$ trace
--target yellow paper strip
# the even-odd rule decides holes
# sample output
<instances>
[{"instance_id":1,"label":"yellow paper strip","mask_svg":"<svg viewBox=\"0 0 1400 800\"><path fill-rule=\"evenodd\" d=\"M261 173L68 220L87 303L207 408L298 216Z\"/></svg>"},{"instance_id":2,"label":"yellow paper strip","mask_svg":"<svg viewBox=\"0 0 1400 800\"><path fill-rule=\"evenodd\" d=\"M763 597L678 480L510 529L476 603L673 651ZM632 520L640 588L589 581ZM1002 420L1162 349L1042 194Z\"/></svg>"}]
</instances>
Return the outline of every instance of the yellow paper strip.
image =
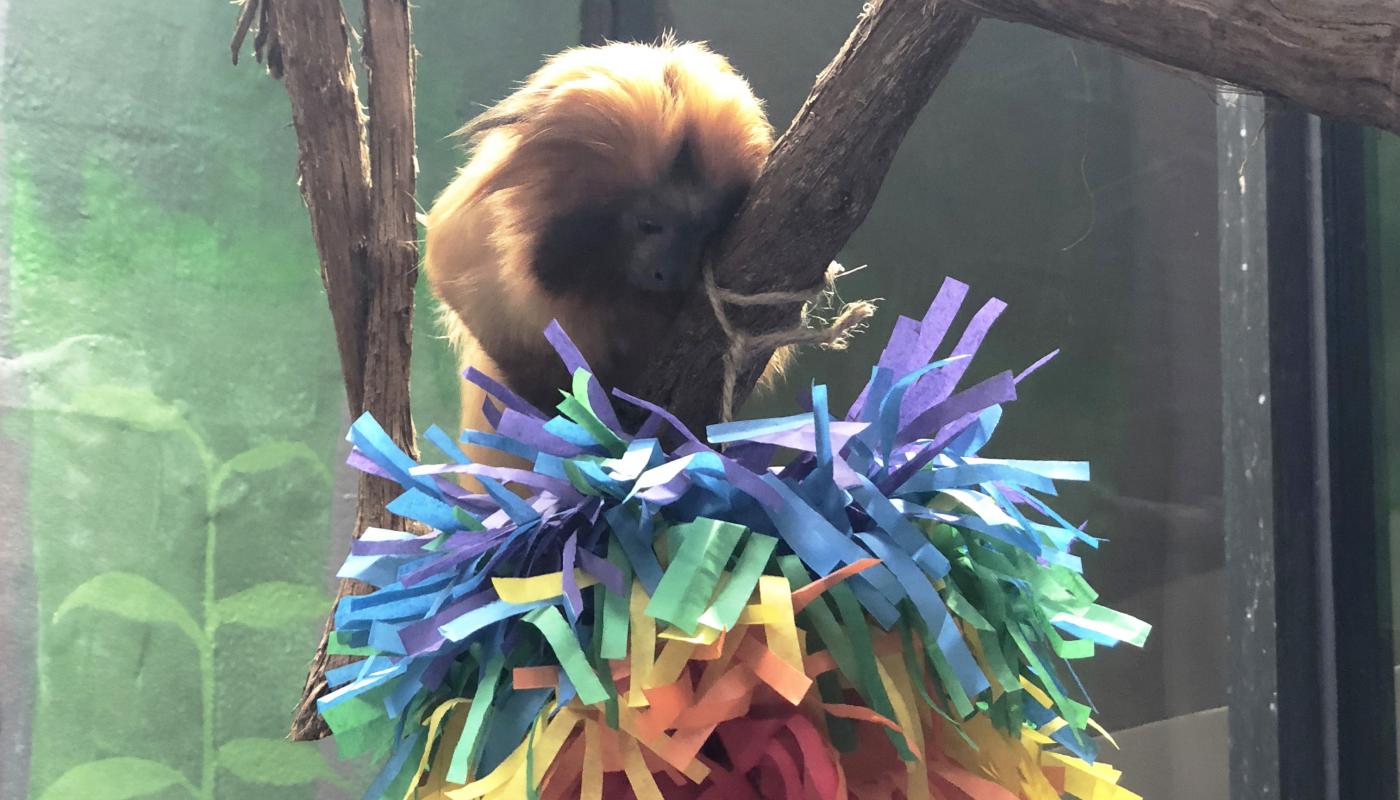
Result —
<instances>
[{"instance_id":1,"label":"yellow paper strip","mask_svg":"<svg viewBox=\"0 0 1400 800\"><path fill-rule=\"evenodd\" d=\"M524 578L510 578L500 577L492 578L492 584L499 598L512 604L524 604L563 596L563 572L555 572ZM597 584L597 579L575 568L574 573L578 587L582 589Z\"/></svg>"},{"instance_id":2,"label":"yellow paper strip","mask_svg":"<svg viewBox=\"0 0 1400 800\"><path fill-rule=\"evenodd\" d=\"M550 722L544 734L536 744L533 758L535 773L532 777L533 784L537 789L548 769L581 719L580 715L569 707L560 710Z\"/></svg>"},{"instance_id":3,"label":"yellow paper strip","mask_svg":"<svg viewBox=\"0 0 1400 800\"><path fill-rule=\"evenodd\" d=\"M745 606L738 619L736 625L766 625L780 623L782 619L782 613L780 609L765 605L761 603Z\"/></svg>"},{"instance_id":4,"label":"yellow paper strip","mask_svg":"<svg viewBox=\"0 0 1400 800\"><path fill-rule=\"evenodd\" d=\"M647 766L636 741L632 737L625 736L620 739L625 774L637 800L664 800L651 772Z\"/></svg>"},{"instance_id":5,"label":"yellow paper strip","mask_svg":"<svg viewBox=\"0 0 1400 800\"><path fill-rule=\"evenodd\" d=\"M688 662L697 645L693 643L679 640L671 640L666 643L659 658L654 663L643 688L653 688L673 683L677 680Z\"/></svg>"},{"instance_id":6,"label":"yellow paper strip","mask_svg":"<svg viewBox=\"0 0 1400 800\"><path fill-rule=\"evenodd\" d=\"M627 705L633 707L647 706L648 702L643 692L646 685L655 655L656 641L656 631L655 620L644 612L650 599L639 582L633 582L629 608L631 620L630 629L631 670Z\"/></svg>"},{"instance_id":7,"label":"yellow paper strip","mask_svg":"<svg viewBox=\"0 0 1400 800\"><path fill-rule=\"evenodd\" d=\"M802 654L798 639L793 609L790 585L785 577L764 575L760 578L759 587L762 604L770 610L764 614L773 614L777 617L765 623L769 648L780 658L796 670L801 671L803 667Z\"/></svg>"},{"instance_id":8,"label":"yellow paper strip","mask_svg":"<svg viewBox=\"0 0 1400 800\"><path fill-rule=\"evenodd\" d=\"M723 631L700 623L694 636L687 635L681 630L677 628L670 628L659 634L659 638L671 641L677 641L700 645L708 645L718 640Z\"/></svg>"},{"instance_id":9,"label":"yellow paper strip","mask_svg":"<svg viewBox=\"0 0 1400 800\"><path fill-rule=\"evenodd\" d=\"M457 698L440 704L424 722L428 729L425 747L414 776L405 795L404 800L410 800L417 789L424 773L428 767L430 756L433 751L432 745L437 736L438 729L449 712L459 705L471 702L464 698Z\"/></svg>"},{"instance_id":10,"label":"yellow paper strip","mask_svg":"<svg viewBox=\"0 0 1400 800\"><path fill-rule=\"evenodd\" d=\"M907 745L918 759L923 759L922 732L914 711L914 701L911 690L907 683L907 674L903 687L891 676L893 664L899 659L877 659L876 664L879 677L886 690L895 715L895 720L901 728ZM902 661L898 662L898 673L903 673Z\"/></svg>"},{"instance_id":11,"label":"yellow paper strip","mask_svg":"<svg viewBox=\"0 0 1400 800\"><path fill-rule=\"evenodd\" d=\"M597 721L590 719L584 722L585 753L583 765L581 790L579 800L601 800L603 784L603 758L601 746L601 737Z\"/></svg>"},{"instance_id":12,"label":"yellow paper strip","mask_svg":"<svg viewBox=\"0 0 1400 800\"><path fill-rule=\"evenodd\" d=\"M444 796L450 800L473 800L503 787L516 775L523 772L529 740L523 742L497 768L487 775L456 789L447 791Z\"/></svg>"}]
</instances>

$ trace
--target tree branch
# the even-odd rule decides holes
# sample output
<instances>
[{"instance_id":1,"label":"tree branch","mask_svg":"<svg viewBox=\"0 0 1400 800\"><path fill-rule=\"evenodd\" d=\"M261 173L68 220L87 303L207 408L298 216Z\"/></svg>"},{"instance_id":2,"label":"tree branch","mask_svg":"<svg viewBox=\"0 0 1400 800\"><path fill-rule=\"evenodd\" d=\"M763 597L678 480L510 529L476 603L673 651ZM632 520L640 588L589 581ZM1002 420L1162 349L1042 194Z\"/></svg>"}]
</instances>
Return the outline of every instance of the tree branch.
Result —
<instances>
[{"instance_id":1,"label":"tree branch","mask_svg":"<svg viewBox=\"0 0 1400 800\"><path fill-rule=\"evenodd\" d=\"M869 5L840 52L822 73L787 132L780 138L751 194L715 253L715 273L718 285L742 293L805 289L819 285L830 262L868 214L902 139L972 34L978 17L945 0L878 0ZM667 344L659 350L658 367L640 389L642 396L664 405L695 430L719 418L724 356L728 345L704 296L687 303ZM728 315L742 330L758 333L791 328L799 322L800 305L734 309ZM742 366L736 388L737 403L750 393L771 352L753 352Z\"/></svg>"},{"instance_id":2,"label":"tree branch","mask_svg":"<svg viewBox=\"0 0 1400 800\"><path fill-rule=\"evenodd\" d=\"M1400 5L1392 0L958 0L970 8L1007 21L1028 23L1067 36L1098 41L1150 60L1293 101L1311 112L1400 132Z\"/></svg>"},{"instance_id":3,"label":"tree branch","mask_svg":"<svg viewBox=\"0 0 1400 800\"><path fill-rule=\"evenodd\" d=\"M416 455L409 396L413 298L417 261L414 194L413 57L407 0L365 0L364 54L369 80L368 142L350 59L348 27L339 0L246 0L231 47L236 56L256 14L260 22L254 49L275 76L282 75L290 99L299 147L299 184L310 215L342 367L349 411L353 418L368 410L402 449ZM350 660L325 652L332 623L328 620L292 724L291 739L320 739L329 732L316 711L315 700L327 691L325 672ZM361 474L353 536L370 527L403 529L406 522L385 510L398 491L392 481ZM342 580L337 598L371 591L370 585Z\"/></svg>"}]
</instances>

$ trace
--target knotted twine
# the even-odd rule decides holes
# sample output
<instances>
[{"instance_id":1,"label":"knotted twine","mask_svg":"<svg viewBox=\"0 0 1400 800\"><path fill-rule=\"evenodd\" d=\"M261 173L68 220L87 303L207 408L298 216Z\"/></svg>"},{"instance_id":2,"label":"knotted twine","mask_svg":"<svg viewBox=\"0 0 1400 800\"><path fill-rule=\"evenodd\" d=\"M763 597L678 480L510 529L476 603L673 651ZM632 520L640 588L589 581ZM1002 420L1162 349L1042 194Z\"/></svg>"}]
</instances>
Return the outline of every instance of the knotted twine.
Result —
<instances>
[{"instance_id":1,"label":"knotted twine","mask_svg":"<svg viewBox=\"0 0 1400 800\"><path fill-rule=\"evenodd\" d=\"M861 300L844 304L835 318L825 327L808 325L813 307L834 297L836 280L864 268L848 270L838 263L832 262L819 285L804 290L759 292L751 294L740 293L718 286L711 267L707 265L704 275L706 293L714 314L729 343L724 358L724 366L721 413L723 422L730 422L734 409L734 396L738 372L755 353L769 352L790 346L816 345L823 349L843 350L848 346L850 339L875 312L877 306L871 301ZM803 303L800 323L792 328L756 334L738 329L729 318L725 309L726 305L746 307L782 305L792 303Z\"/></svg>"}]
</instances>

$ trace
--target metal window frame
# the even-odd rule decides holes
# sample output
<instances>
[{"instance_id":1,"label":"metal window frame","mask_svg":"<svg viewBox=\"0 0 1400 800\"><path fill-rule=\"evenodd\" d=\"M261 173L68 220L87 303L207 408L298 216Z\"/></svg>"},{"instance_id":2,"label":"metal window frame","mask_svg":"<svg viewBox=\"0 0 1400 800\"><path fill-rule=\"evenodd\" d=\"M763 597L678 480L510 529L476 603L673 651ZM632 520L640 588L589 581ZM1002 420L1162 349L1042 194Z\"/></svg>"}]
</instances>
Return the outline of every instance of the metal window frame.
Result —
<instances>
[{"instance_id":1,"label":"metal window frame","mask_svg":"<svg viewBox=\"0 0 1400 800\"><path fill-rule=\"evenodd\" d=\"M1388 546L1382 533L1375 433L1379 410L1373 390L1371 348L1375 316L1367 291L1371 276L1365 132L1355 126L1322 121L1260 97L1221 92L1218 110L1224 479L1229 669L1230 792L1233 799L1346 800L1397 798L1395 716Z\"/></svg>"}]
</instances>

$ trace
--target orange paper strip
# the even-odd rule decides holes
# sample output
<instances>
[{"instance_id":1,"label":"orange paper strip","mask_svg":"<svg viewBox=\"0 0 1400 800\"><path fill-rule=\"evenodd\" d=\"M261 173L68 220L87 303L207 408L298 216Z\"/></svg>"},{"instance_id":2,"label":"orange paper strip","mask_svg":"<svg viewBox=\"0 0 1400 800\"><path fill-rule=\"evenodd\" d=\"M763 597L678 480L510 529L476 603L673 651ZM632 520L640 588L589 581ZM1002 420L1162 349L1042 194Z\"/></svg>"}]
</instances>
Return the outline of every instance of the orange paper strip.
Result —
<instances>
[{"instance_id":1,"label":"orange paper strip","mask_svg":"<svg viewBox=\"0 0 1400 800\"><path fill-rule=\"evenodd\" d=\"M800 612L816 598L833 586L852 576L881 563L880 559L867 557L839 569L792 592L793 607L795 612Z\"/></svg>"}]
</instances>

